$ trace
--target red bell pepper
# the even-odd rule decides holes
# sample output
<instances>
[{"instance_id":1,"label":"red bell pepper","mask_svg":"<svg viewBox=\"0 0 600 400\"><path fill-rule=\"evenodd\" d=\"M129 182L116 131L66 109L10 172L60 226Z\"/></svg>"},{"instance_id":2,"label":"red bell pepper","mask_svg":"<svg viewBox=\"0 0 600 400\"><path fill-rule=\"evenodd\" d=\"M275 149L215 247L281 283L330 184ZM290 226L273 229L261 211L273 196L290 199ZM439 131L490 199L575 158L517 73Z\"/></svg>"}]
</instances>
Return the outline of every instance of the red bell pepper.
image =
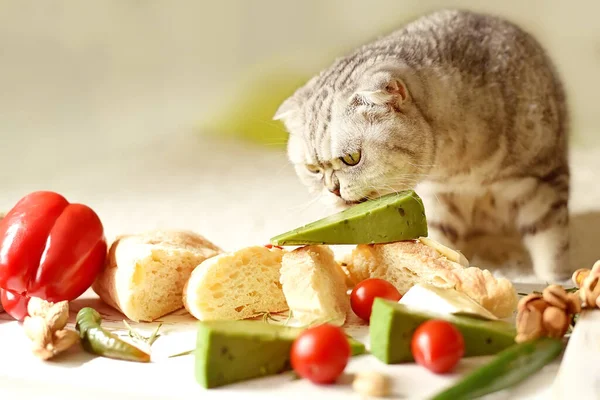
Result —
<instances>
[{"instance_id":1,"label":"red bell pepper","mask_svg":"<svg viewBox=\"0 0 600 400\"><path fill-rule=\"evenodd\" d=\"M22 296L18 295L6 290L0 289L0 301L3 307L7 313L15 319L19 321L23 321L28 314L27 308L29 301L30 297Z\"/></svg>"},{"instance_id":2,"label":"red bell pepper","mask_svg":"<svg viewBox=\"0 0 600 400\"><path fill-rule=\"evenodd\" d=\"M102 224L96 213L90 208L81 204L70 203L62 196L54 192L41 191L31 193L20 200L0 221L0 288L10 292L12 296L36 297L52 302L74 300L89 288L104 265L107 253L107 245ZM11 312L3 302L6 312Z\"/></svg>"}]
</instances>

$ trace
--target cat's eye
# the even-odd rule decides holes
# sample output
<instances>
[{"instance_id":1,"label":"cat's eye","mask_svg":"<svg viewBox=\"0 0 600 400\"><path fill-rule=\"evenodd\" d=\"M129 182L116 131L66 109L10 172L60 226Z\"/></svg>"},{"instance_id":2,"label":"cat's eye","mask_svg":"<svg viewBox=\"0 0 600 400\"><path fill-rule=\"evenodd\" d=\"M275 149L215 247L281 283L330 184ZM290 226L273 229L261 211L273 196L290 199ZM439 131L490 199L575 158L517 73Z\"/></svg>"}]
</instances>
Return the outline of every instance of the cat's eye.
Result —
<instances>
[{"instance_id":1,"label":"cat's eye","mask_svg":"<svg viewBox=\"0 0 600 400\"><path fill-rule=\"evenodd\" d=\"M315 174L319 173L321 171L320 167L313 165L307 164L309 165L306 165L307 170L312 173Z\"/></svg>"},{"instance_id":2,"label":"cat's eye","mask_svg":"<svg viewBox=\"0 0 600 400\"><path fill-rule=\"evenodd\" d=\"M358 164L360 162L361 158L361 152L359 151L349 154L348 154L342 157L340 157L340 159L345 165L350 166L354 166Z\"/></svg>"}]
</instances>

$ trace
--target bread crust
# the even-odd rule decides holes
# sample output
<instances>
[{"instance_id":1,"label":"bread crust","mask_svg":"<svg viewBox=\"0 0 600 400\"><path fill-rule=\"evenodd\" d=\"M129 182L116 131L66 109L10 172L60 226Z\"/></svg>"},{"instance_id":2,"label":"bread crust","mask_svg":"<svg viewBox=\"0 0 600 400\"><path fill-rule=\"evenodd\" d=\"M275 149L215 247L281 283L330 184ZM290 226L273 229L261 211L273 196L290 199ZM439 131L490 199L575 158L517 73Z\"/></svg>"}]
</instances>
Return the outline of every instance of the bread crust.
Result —
<instances>
[{"instance_id":1,"label":"bread crust","mask_svg":"<svg viewBox=\"0 0 600 400\"><path fill-rule=\"evenodd\" d=\"M403 295L416 283L427 283L442 288L453 288L464 293L499 318L506 318L511 316L515 309L518 301L516 291L511 282L504 278L495 278L490 271L472 267L465 267L448 259L433 248L425 245L418 241L404 241L386 244L358 245L346 260L349 273L352 280L356 283L368 278L379 278L389 280Z\"/></svg>"},{"instance_id":2,"label":"bread crust","mask_svg":"<svg viewBox=\"0 0 600 400\"><path fill-rule=\"evenodd\" d=\"M183 307L183 288L194 268L203 261L222 253L221 249L204 237L191 231L152 230L139 234L118 236L110 246L105 267L94 282L92 288L104 302L123 313L126 317L134 321L151 321ZM162 293L155 293L154 287L159 288Z\"/></svg>"}]
</instances>

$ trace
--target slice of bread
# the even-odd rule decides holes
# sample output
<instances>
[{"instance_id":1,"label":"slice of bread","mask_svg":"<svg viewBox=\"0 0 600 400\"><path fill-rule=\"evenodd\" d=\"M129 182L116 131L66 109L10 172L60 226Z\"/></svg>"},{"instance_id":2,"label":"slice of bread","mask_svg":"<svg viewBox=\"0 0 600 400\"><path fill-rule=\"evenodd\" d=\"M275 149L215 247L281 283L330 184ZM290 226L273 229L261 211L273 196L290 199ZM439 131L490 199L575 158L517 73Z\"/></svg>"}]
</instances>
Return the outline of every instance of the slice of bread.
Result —
<instances>
[{"instance_id":1,"label":"slice of bread","mask_svg":"<svg viewBox=\"0 0 600 400\"><path fill-rule=\"evenodd\" d=\"M335 254L335 259L337 263L342 271L344 275L344 279L347 289L353 289L358 282L354 281L349 271L348 270L347 265L352 258L352 254L349 252L341 254L337 252Z\"/></svg>"},{"instance_id":2,"label":"slice of bread","mask_svg":"<svg viewBox=\"0 0 600 400\"><path fill-rule=\"evenodd\" d=\"M222 252L221 249L200 235L185 231L160 231L156 230L136 235L119 236L110 247L106 266L95 281L92 287L104 302L120 311L128 318L134 321L152 321L183 307L182 295L184 286L195 267L205 260Z\"/></svg>"},{"instance_id":3,"label":"slice of bread","mask_svg":"<svg viewBox=\"0 0 600 400\"><path fill-rule=\"evenodd\" d=\"M184 291L184 304L186 309L196 318L203 321L208 320L239 320L258 316L267 312L274 313L289 310L279 281L282 258L286 251L275 247L271 249L261 246L253 246L229 253L225 253L207 260L196 267L186 285Z\"/></svg>"},{"instance_id":4,"label":"slice of bread","mask_svg":"<svg viewBox=\"0 0 600 400\"><path fill-rule=\"evenodd\" d=\"M284 294L294 318L301 323L306 325L325 322L340 326L344 324L350 305L346 284L346 275L334 258L334 252L326 245L313 245L299 248L284 255L282 260L281 279Z\"/></svg>"},{"instance_id":5,"label":"slice of bread","mask_svg":"<svg viewBox=\"0 0 600 400\"><path fill-rule=\"evenodd\" d=\"M474 267L466 267L450 260L434 248L415 240L398 242L386 244L358 245L347 260L347 268L353 281L358 282L368 278L380 278L389 281L404 295L412 286L418 283L427 283L442 288L454 288L464 293L499 318L505 318L511 316L516 307L518 300L516 292L511 282L503 278L496 279L488 270L484 270Z\"/></svg>"}]
</instances>

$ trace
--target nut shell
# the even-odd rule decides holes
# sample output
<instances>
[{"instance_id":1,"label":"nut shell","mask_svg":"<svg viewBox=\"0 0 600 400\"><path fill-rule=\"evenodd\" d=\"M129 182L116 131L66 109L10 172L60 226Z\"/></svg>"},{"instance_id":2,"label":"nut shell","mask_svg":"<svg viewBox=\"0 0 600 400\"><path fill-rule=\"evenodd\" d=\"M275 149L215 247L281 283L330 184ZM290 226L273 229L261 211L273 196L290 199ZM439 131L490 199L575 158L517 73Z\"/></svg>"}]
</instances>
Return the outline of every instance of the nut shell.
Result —
<instances>
[{"instance_id":1,"label":"nut shell","mask_svg":"<svg viewBox=\"0 0 600 400\"><path fill-rule=\"evenodd\" d=\"M583 280L589 275L590 271L590 269L580 268L575 271L572 275L571 279L574 285L578 288L579 288L583 285Z\"/></svg>"},{"instance_id":2,"label":"nut shell","mask_svg":"<svg viewBox=\"0 0 600 400\"><path fill-rule=\"evenodd\" d=\"M556 307L562 310L567 310L568 294L562 286L556 285L550 285L544 289L543 294L543 298L550 306Z\"/></svg>"},{"instance_id":3,"label":"nut shell","mask_svg":"<svg viewBox=\"0 0 600 400\"><path fill-rule=\"evenodd\" d=\"M539 305L536 303L535 305L531 304L535 302L538 300L542 300L542 296L536 293L532 293L520 299L519 304L518 302L517 308L518 312L524 311L525 309L529 309L533 307L539 310Z\"/></svg>"},{"instance_id":4,"label":"nut shell","mask_svg":"<svg viewBox=\"0 0 600 400\"><path fill-rule=\"evenodd\" d=\"M592 308L596 307L600 307L598 304L598 299L600 296L600 271L592 273L584 279L582 286L579 291L580 298L584 306Z\"/></svg>"},{"instance_id":5,"label":"nut shell","mask_svg":"<svg viewBox=\"0 0 600 400\"><path fill-rule=\"evenodd\" d=\"M569 327L570 323L570 319L567 314L565 310L558 308L559 307L550 306L544 311L543 318L543 324L544 330L548 337L559 338L563 337L567 331Z\"/></svg>"},{"instance_id":6,"label":"nut shell","mask_svg":"<svg viewBox=\"0 0 600 400\"><path fill-rule=\"evenodd\" d=\"M517 320L517 334L516 341L519 343L526 341L535 339L544 335L544 331L542 323L542 313L535 309L526 309L518 313Z\"/></svg>"}]
</instances>

